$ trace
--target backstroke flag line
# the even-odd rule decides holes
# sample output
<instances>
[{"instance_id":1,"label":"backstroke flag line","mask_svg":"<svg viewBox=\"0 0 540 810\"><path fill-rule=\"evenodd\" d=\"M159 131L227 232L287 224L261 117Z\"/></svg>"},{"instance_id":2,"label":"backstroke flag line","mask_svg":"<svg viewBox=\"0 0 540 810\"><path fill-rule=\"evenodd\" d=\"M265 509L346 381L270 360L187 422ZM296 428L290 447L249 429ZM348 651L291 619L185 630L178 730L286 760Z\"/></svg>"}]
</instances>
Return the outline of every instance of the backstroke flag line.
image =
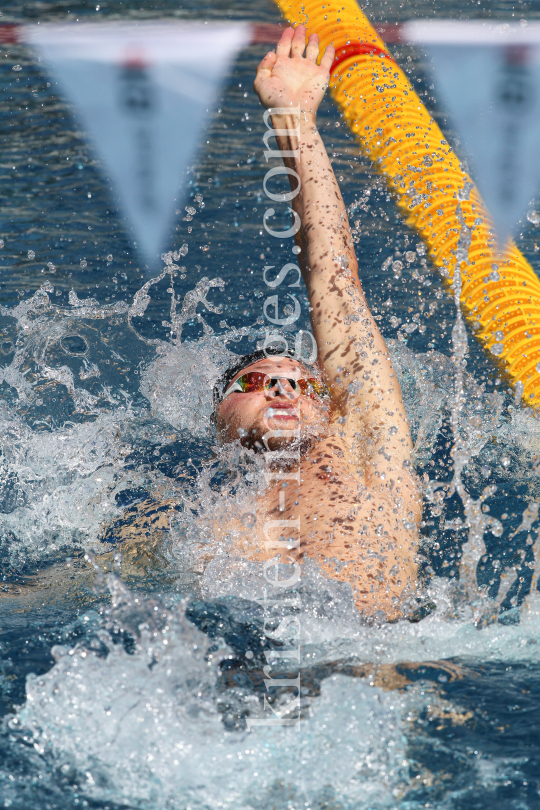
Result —
<instances>
[{"instance_id":1,"label":"backstroke flag line","mask_svg":"<svg viewBox=\"0 0 540 810\"><path fill-rule=\"evenodd\" d=\"M480 20L459 22L438 20L406 23L403 27L403 38L424 47L431 58L436 80L436 87L471 158L470 169L493 219L500 248L525 214L528 205L540 188L540 24L500 24Z\"/></svg>"},{"instance_id":2,"label":"backstroke flag line","mask_svg":"<svg viewBox=\"0 0 540 810\"><path fill-rule=\"evenodd\" d=\"M176 204L181 204L187 169L191 165L209 113L213 111L219 89L238 51L251 41L250 24L214 25L169 21L164 23L49 24L24 26L24 40L38 52L61 90L72 103L104 164L123 212L134 230L138 247L150 266L155 266L166 243Z\"/></svg>"}]
</instances>

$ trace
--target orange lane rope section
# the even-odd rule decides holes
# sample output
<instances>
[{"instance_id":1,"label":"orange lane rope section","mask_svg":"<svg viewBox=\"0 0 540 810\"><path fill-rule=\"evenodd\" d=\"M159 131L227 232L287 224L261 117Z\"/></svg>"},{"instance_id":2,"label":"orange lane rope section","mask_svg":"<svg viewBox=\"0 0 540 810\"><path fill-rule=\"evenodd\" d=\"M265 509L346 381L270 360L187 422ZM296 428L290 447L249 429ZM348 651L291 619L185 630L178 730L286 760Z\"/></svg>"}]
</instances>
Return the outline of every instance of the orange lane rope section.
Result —
<instances>
[{"instance_id":1,"label":"orange lane rope section","mask_svg":"<svg viewBox=\"0 0 540 810\"><path fill-rule=\"evenodd\" d=\"M426 245L432 262L451 286L456 263L456 251L461 230L460 216L472 233L468 262L462 262L462 308L476 335L507 375L527 404L540 404L540 317L540 282L532 268L513 242L509 242L502 254L498 252L490 218L479 193L404 73L387 51L384 43L354 0L329 0L275 1L290 24L306 24L309 33L317 32L323 49L331 43L337 48L330 87L333 97L364 153L385 178L408 225L415 229Z\"/></svg>"}]
</instances>

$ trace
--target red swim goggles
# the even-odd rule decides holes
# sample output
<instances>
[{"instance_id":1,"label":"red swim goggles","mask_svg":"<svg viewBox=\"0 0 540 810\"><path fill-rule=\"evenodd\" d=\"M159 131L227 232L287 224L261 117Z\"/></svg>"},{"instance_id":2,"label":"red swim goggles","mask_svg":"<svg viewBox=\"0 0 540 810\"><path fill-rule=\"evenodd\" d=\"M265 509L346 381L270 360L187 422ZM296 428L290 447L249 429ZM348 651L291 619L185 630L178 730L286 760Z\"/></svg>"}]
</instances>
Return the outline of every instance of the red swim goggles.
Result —
<instances>
[{"instance_id":1,"label":"red swim goggles","mask_svg":"<svg viewBox=\"0 0 540 810\"><path fill-rule=\"evenodd\" d=\"M302 395L314 399L318 399L330 396L328 389L321 380L315 377L297 379L288 377L284 375L274 377L262 372L252 371L244 374L235 380L226 391L223 396L224 400L230 393L250 393L270 390L277 385L281 393L286 394L290 392L284 390L279 381L284 381L288 383L293 391L298 395Z\"/></svg>"}]
</instances>

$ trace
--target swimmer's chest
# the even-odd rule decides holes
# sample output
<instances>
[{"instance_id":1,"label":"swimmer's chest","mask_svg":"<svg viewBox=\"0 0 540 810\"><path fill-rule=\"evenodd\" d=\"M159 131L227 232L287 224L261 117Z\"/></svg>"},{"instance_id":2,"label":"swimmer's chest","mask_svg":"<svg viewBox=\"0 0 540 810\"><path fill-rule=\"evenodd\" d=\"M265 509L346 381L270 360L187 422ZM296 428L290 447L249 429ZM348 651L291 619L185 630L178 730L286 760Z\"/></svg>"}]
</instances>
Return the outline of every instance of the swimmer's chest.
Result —
<instances>
[{"instance_id":1,"label":"swimmer's chest","mask_svg":"<svg viewBox=\"0 0 540 810\"><path fill-rule=\"evenodd\" d=\"M369 506L370 495L366 493L361 472L354 463L341 440L329 438L320 442L300 459L298 466L285 470L273 469L274 479L258 503L256 541L259 552L271 557L283 550L284 542L288 552L295 556L295 546L302 546L303 553L320 544L349 535L355 529L358 521ZM364 493L361 509L360 493Z\"/></svg>"}]
</instances>

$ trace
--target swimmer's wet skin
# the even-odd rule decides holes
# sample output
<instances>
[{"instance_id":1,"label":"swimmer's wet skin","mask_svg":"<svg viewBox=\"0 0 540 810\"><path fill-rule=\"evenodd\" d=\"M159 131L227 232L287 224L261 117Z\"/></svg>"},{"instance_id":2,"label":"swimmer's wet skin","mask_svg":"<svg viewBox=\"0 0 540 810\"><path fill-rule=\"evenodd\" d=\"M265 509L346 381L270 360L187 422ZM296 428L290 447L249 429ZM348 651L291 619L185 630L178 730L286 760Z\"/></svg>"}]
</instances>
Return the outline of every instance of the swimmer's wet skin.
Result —
<instances>
[{"instance_id":1,"label":"swimmer's wet skin","mask_svg":"<svg viewBox=\"0 0 540 810\"><path fill-rule=\"evenodd\" d=\"M300 482L290 476L285 489L276 474L258 503L256 527L242 554L259 561L275 558L276 549L262 529L273 521L300 521L300 547L281 551L283 563L311 558L331 577L351 584L359 611L370 615L383 610L389 620L400 616L404 598L415 592L417 528L421 513L421 502L411 463L411 437L399 386L386 345L369 310L358 276L358 267L345 207L332 167L316 125L316 113L327 86L335 50L329 46L317 66L319 51L317 35L311 35L306 48L304 26L285 30L274 52L269 53L258 66L254 87L264 108L300 108L300 114L272 115L274 130L289 130L289 136L276 135L285 165L299 174L301 190L291 203L303 226L295 237L300 251L298 257L309 298L312 330L317 344L320 373L331 397L316 396L289 382L295 378L309 379L315 375L294 359L283 357L264 358L237 372L218 408L217 429L221 442L238 440L265 453L294 443L301 449ZM272 385L228 392L237 380L254 371L264 374ZM277 460L268 467L276 473L284 466ZM284 530L275 528L276 540Z\"/></svg>"},{"instance_id":2,"label":"swimmer's wet skin","mask_svg":"<svg viewBox=\"0 0 540 810\"><path fill-rule=\"evenodd\" d=\"M371 314L358 277L358 267L345 207L332 167L316 125L316 113L325 92L334 55L333 47L327 48L318 67L318 35L311 35L306 48L304 26L285 30L274 52L269 53L258 66L254 87L264 108L295 108L301 112L271 115L274 130L290 130L275 136L285 164L298 174L302 188L291 203L302 225L294 240L300 249L298 259L309 296L311 325L318 349L318 367L316 373L289 356L249 357L228 374L214 405L218 439L223 443L236 441L265 454L268 485L255 507L257 521L249 532L239 522L214 527L218 537L240 537L230 554L258 561L272 560L280 553L282 562L298 563L311 558L329 577L351 584L359 612L368 616L383 612L390 621L402 616L406 600L415 594L417 529L421 514L421 501L410 459L412 444L400 389L386 345ZM300 527L289 531L294 543L279 542L287 525Z\"/></svg>"}]
</instances>

